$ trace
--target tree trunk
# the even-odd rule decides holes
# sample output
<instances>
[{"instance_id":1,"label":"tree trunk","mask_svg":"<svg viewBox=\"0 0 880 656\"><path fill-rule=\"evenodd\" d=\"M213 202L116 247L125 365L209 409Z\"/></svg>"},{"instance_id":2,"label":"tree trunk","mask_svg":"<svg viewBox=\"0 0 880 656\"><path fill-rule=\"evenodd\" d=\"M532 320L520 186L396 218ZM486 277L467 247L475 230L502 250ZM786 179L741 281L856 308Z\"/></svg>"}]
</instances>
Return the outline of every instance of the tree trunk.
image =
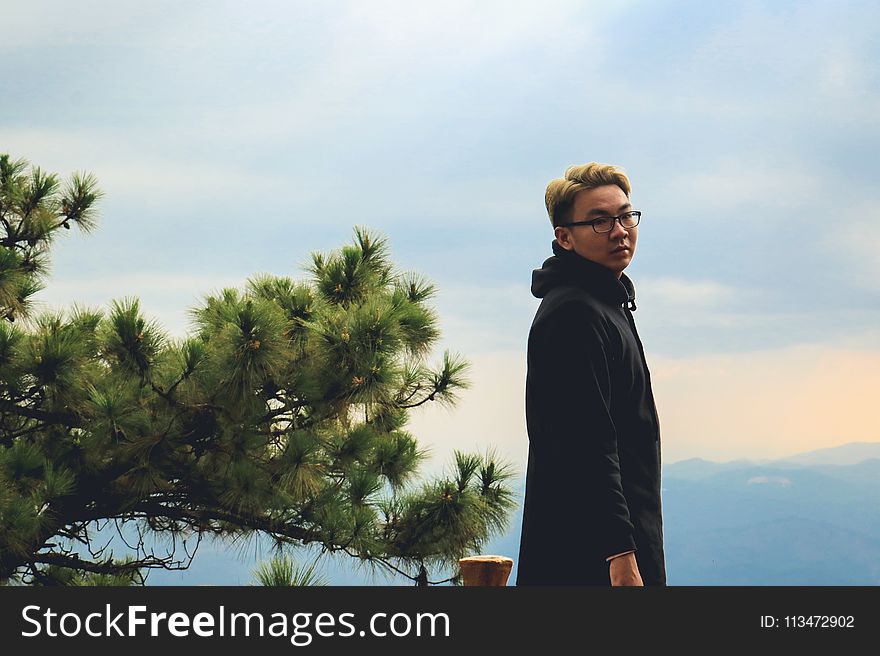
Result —
<instances>
[{"instance_id":1,"label":"tree trunk","mask_svg":"<svg viewBox=\"0 0 880 656\"><path fill-rule=\"evenodd\" d=\"M507 557L495 555L480 555L463 558L459 560L463 583L466 586L506 586L513 564L513 560Z\"/></svg>"}]
</instances>

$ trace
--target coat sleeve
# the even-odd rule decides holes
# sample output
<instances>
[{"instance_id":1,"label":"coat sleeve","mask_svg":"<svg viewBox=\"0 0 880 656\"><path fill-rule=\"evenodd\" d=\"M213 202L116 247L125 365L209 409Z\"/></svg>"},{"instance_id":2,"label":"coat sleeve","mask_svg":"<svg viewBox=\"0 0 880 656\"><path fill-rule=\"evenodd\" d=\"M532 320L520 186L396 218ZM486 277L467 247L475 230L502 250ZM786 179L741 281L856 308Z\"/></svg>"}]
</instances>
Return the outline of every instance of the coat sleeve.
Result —
<instances>
[{"instance_id":1,"label":"coat sleeve","mask_svg":"<svg viewBox=\"0 0 880 656\"><path fill-rule=\"evenodd\" d=\"M533 447L545 454L545 461L556 463L560 476L571 478L566 488L573 521L589 521L594 544L605 557L636 550L631 519L623 490L617 444L617 430L611 416L611 373L613 364L608 353L607 336L599 316L586 305L570 301L547 315L530 337L529 376L541 399L543 429L539 445L532 440Z\"/></svg>"}]
</instances>

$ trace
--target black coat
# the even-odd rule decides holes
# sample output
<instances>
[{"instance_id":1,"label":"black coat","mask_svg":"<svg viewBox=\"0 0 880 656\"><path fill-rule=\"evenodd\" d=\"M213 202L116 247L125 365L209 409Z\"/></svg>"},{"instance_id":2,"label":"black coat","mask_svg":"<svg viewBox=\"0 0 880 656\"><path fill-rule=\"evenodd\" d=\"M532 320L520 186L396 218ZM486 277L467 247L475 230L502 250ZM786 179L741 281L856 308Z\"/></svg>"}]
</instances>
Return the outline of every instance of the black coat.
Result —
<instances>
[{"instance_id":1,"label":"black coat","mask_svg":"<svg viewBox=\"0 0 880 656\"><path fill-rule=\"evenodd\" d=\"M608 557L633 548L644 585L666 585L660 485L660 428L642 345L634 325L635 293L631 280L624 274L619 278L609 269L562 248L553 241L554 256L533 272L532 293L541 300L528 337L526 408L529 451L517 585L610 585Z\"/></svg>"}]
</instances>

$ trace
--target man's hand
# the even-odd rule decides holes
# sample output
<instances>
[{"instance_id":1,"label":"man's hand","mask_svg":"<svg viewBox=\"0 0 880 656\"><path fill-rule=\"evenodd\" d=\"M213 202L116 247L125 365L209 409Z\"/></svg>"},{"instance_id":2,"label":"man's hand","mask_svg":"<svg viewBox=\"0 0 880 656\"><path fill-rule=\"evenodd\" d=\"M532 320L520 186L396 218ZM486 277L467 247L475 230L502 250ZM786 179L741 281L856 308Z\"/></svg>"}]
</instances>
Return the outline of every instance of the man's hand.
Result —
<instances>
[{"instance_id":1,"label":"man's hand","mask_svg":"<svg viewBox=\"0 0 880 656\"><path fill-rule=\"evenodd\" d=\"M613 558L610 562L610 578L612 586L644 586L643 582L638 569L635 552L631 552L624 555Z\"/></svg>"}]
</instances>

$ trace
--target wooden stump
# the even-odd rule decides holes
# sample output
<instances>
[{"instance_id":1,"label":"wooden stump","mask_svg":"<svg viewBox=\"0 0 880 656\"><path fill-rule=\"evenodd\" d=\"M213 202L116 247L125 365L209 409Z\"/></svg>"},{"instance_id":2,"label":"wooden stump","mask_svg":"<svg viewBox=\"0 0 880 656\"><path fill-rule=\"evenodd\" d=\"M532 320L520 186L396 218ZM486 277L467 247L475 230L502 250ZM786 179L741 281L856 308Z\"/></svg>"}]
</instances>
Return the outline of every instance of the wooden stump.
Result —
<instances>
[{"instance_id":1,"label":"wooden stump","mask_svg":"<svg viewBox=\"0 0 880 656\"><path fill-rule=\"evenodd\" d=\"M464 586L506 586L513 564L513 559L497 555L481 555L462 558L459 562Z\"/></svg>"}]
</instances>

